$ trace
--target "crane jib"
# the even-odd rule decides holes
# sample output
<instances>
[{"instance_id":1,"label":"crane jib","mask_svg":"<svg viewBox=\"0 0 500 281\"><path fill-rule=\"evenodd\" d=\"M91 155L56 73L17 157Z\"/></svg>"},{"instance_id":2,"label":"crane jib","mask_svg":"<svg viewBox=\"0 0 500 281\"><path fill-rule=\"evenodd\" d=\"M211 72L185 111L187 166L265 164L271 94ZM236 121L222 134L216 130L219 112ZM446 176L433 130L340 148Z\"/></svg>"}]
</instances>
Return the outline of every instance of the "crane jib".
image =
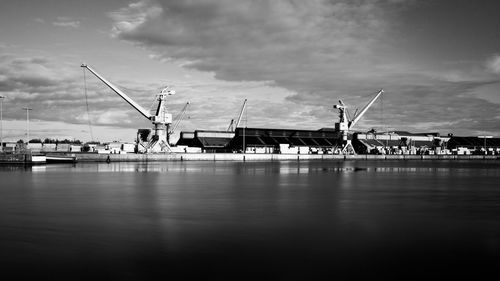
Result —
<instances>
[{"instance_id":1,"label":"crane jib","mask_svg":"<svg viewBox=\"0 0 500 281\"><path fill-rule=\"evenodd\" d=\"M124 93L117 87L99 74L92 68L86 64L82 64L81 67L85 68L91 72L95 76L111 89L129 104L145 117L150 120L156 119L155 118L155 116L153 116L145 109L133 100L127 95Z\"/></svg>"},{"instance_id":2,"label":"crane jib","mask_svg":"<svg viewBox=\"0 0 500 281\"><path fill-rule=\"evenodd\" d=\"M373 104L379 97L384 91L381 89L372 100L369 101L369 102L351 122L350 121L349 128L352 128L361 118L365 113Z\"/></svg>"}]
</instances>

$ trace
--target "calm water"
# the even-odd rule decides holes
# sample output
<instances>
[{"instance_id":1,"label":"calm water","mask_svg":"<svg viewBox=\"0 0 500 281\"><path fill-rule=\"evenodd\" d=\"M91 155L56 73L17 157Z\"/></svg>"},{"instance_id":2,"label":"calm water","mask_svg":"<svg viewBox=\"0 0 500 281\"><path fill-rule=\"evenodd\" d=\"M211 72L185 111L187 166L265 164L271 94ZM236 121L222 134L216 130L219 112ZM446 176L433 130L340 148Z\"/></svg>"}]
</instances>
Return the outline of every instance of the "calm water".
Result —
<instances>
[{"instance_id":1,"label":"calm water","mask_svg":"<svg viewBox=\"0 0 500 281\"><path fill-rule=\"evenodd\" d=\"M18 278L55 279L163 279L290 280L329 279L333 277L415 279L442 277L485 278L489 272L496 274L500 258L500 161L441 162L435 161L311 162L236 163L226 162L118 163L37 166L32 168L0 166L0 274Z\"/></svg>"}]
</instances>

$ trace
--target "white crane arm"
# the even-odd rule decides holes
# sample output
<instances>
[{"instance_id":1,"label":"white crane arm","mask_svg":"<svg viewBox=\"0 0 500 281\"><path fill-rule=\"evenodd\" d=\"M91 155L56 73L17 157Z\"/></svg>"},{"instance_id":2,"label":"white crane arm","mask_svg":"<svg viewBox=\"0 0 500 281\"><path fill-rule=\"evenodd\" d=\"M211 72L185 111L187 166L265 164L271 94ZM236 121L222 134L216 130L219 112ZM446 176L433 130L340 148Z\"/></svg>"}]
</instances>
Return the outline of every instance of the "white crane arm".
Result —
<instances>
[{"instance_id":1,"label":"white crane arm","mask_svg":"<svg viewBox=\"0 0 500 281\"><path fill-rule=\"evenodd\" d=\"M383 92L384 92L382 88L371 101L359 112L349 124L349 129L351 129L361 118L365 113L379 97Z\"/></svg>"},{"instance_id":2,"label":"white crane arm","mask_svg":"<svg viewBox=\"0 0 500 281\"><path fill-rule=\"evenodd\" d=\"M243 113L246 107L247 99L245 99L239 115L235 126L236 129L239 125L240 124Z\"/></svg>"},{"instance_id":3,"label":"white crane arm","mask_svg":"<svg viewBox=\"0 0 500 281\"><path fill-rule=\"evenodd\" d=\"M181 121L182 121L186 111L190 103L188 101L184 106L181 112L172 129L169 133L171 134L175 132L175 131L179 125Z\"/></svg>"},{"instance_id":4,"label":"white crane arm","mask_svg":"<svg viewBox=\"0 0 500 281\"><path fill-rule=\"evenodd\" d=\"M105 84L122 98L133 107L146 118L151 120L152 116L148 111L138 104L113 84L96 72L96 71L86 64L83 64L80 66L87 69Z\"/></svg>"}]
</instances>

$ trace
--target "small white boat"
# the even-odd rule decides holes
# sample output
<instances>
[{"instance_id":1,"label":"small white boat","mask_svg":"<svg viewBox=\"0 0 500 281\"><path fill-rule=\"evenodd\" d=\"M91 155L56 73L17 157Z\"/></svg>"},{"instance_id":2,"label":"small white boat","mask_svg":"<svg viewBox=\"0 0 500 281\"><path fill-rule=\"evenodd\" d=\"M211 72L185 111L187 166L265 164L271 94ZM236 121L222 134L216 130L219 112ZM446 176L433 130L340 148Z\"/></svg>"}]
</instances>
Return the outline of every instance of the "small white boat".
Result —
<instances>
[{"instance_id":1,"label":"small white boat","mask_svg":"<svg viewBox=\"0 0 500 281\"><path fill-rule=\"evenodd\" d=\"M33 164L42 164L46 163L46 156L42 155L31 155L31 157L29 158L31 158L30 162Z\"/></svg>"},{"instance_id":2,"label":"small white boat","mask_svg":"<svg viewBox=\"0 0 500 281\"><path fill-rule=\"evenodd\" d=\"M59 156L47 155L46 158L46 162L49 163L75 163L77 162L77 158L74 156Z\"/></svg>"}]
</instances>

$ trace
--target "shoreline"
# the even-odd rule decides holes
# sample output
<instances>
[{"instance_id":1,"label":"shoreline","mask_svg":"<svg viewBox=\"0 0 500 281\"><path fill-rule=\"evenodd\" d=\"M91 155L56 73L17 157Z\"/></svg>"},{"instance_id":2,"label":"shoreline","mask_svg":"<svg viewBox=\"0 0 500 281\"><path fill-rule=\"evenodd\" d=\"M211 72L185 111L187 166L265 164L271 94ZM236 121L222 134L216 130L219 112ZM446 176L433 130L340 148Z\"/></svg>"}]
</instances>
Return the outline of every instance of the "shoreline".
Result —
<instances>
[{"instance_id":1,"label":"shoreline","mask_svg":"<svg viewBox=\"0 0 500 281\"><path fill-rule=\"evenodd\" d=\"M85 153L51 153L50 156L56 155L62 157L75 158L77 162L151 162L174 161L237 161L241 162L248 161L302 161L315 160L324 161L377 160L470 160L500 160L500 156L496 155L343 155L321 154L269 154L213 153L181 153L159 154L107 154ZM27 154L13 155L6 154L0 155L0 164L46 164L46 161L42 158L35 162L35 157Z\"/></svg>"},{"instance_id":2,"label":"shoreline","mask_svg":"<svg viewBox=\"0 0 500 281\"><path fill-rule=\"evenodd\" d=\"M498 160L500 156L494 155L351 155L311 154L246 154L224 153L177 153L173 154L123 154L75 155L79 162L126 162L171 161L238 161L242 162L247 161L294 161L320 160L324 161L333 160L341 160L345 161L354 160Z\"/></svg>"}]
</instances>

